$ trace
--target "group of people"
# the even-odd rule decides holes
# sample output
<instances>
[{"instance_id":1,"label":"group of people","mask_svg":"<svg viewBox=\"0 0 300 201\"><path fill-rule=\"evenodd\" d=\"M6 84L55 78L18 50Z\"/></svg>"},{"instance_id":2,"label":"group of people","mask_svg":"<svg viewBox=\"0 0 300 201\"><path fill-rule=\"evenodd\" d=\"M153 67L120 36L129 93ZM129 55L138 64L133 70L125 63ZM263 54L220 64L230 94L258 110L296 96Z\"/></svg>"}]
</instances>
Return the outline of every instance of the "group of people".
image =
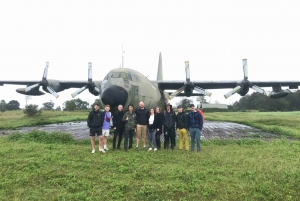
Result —
<instances>
[{"instance_id":1,"label":"group of people","mask_svg":"<svg viewBox=\"0 0 300 201\"><path fill-rule=\"evenodd\" d=\"M197 143L197 151L200 152L200 137L203 126L203 113L201 113L196 109L194 104L190 104L190 113L184 113L182 106L177 106L178 112L176 115L170 103L166 104L165 109L162 113L159 107L147 109L144 105L144 101L139 103L139 108L134 109L133 105L128 105L128 111L124 113L122 104L118 106L118 110L112 115L110 111L110 105L105 105L103 113L101 112L99 103L95 103L93 110L88 114L87 124L90 130L92 153L95 153L95 136L99 136L99 151L103 153L108 150L107 142L107 138L109 135L109 130L111 126L114 130L113 143L113 150L120 149L123 136L124 134L124 150L127 151L133 148L134 133L136 137L136 144L135 149L139 150L140 139L142 139L143 149L146 149L146 138L148 141L148 151L157 150L161 149L161 142L160 137L162 133L164 136L164 149L170 149L174 150L176 145L176 134L175 130L177 131L179 138L179 150L194 151L195 149L195 139ZM191 148L189 144L189 133L191 137Z\"/></svg>"}]
</instances>

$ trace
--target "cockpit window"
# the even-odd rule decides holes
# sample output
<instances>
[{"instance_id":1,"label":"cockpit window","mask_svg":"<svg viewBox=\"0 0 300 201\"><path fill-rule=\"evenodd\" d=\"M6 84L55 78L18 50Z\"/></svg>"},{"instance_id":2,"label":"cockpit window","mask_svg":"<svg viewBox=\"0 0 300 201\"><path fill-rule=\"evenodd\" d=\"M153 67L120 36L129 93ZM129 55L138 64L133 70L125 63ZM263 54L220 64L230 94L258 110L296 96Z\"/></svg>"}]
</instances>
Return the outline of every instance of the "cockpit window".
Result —
<instances>
[{"instance_id":1,"label":"cockpit window","mask_svg":"<svg viewBox=\"0 0 300 201\"><path fill-rule=\"evenodd\" d=\"M113 72L111 76L113 78L119 78L120 77L120 73L118 72Z\"/></svg>"}]
</instances>

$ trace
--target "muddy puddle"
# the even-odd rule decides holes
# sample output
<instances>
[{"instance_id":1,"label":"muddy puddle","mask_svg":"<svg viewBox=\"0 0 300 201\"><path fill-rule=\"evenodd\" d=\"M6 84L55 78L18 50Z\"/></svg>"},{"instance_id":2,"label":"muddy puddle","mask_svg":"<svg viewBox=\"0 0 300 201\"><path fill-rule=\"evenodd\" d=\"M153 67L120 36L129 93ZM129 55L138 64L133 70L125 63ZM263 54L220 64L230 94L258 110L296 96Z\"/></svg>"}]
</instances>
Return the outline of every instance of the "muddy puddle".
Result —
<instances>
[{"instance_id":1,"label":"muddy puddle","mask_svg":"<svg viewBox=\"0 0 300 201\"><path fill-rule=\"evenodd\" d=\"M277 139L281 137L279 134L275 134L264 132L259 129L244 125L235 123L227 122L223 122L205 121L203 129L201 139L242 139L246 138L257 139L265 139L263 140ZM0 136L5 136L10 133L18 131L22 133L25 133L35 129L39 130L43 130L48 132L59 131L70 133L77 140L89 138L89 130L87 126L86 121L80 122L74 122L55 124L46 125L33 127L22 127L15 130L0 130Z\"/></svg>"}]
</instances>

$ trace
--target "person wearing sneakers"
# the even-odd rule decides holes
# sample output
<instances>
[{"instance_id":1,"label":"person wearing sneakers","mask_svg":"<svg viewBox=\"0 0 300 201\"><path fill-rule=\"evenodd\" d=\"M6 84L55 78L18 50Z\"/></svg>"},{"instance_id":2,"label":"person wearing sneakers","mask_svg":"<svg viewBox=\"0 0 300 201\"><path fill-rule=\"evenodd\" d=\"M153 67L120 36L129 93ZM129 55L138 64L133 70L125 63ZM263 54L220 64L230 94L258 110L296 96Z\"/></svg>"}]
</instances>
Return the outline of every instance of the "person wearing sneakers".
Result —
<instances>
[{"instance_id":1,"label":"person wearing sneakers","mask_svg":"<svg viewBox=\"0 0 300 201\"><path fill-rule=\"evenodd\" d=\"M194 151L195 142L195 138L197 142L197 151L200 152L200 139L201 131L203 127L203 122L201 114L195 109L195 105L193 104L190 105L191 110L189 114L188 113L189 119L189 132L191 136L191 151Z\"/></svg>"},{"instance_id":2,"label":"person wearing sneakers","mask_svg":"<svg viewBox=\"0 0 300 201\"><path fill-rule=\"evenodd\" d=\"M133 110L134 109L133 105L129 105L128 108L128 110L124 115L122 119L123 122L125 122L125 128L124 137L125 135L124 144L124 150L127 151L127 150L132 148L133 140L133 136L135 131L136 133L136 115ZM129 139L129 148L128 145L128 137Z\"/></svg>"},{"instance_id":3,"label":"person wearing sneakers","mask_svg":"<svg viewBox=\"0 0 300 201\"><path fill-rule=\"evenodd\" d=\"M178 109L178 113L176 117L176 128L179 138L179 149L181 150L183 149L183 145L185 142L185 150L188 151L189 151L189 141L188 130L189 126L188 121L188 117L186 113L182 111L184 110L180 104L177 108Z\"/></svg>"},{"instance_id":4,"label":"person wearing sneakers","mask_svg":"<svg viewBox=\"0 0 300 201\"><path fill-rule=\"evenodd\" d=\"M119 104L118 109L114 114L113 117L113 127L114 131L113 144L113 150L116 150L116 140L118 136L117 150L118 148L120 151L120 147L124 131L124 122L122 121L123 115L124 117L123 106Z\"/></svg>"},{"instance_id":5,"label":"person wearing sneakers","mask_svg":"<svg viewBox=\"0 0 300 201\"><path fill-rule=\"evenodd\" d=\"M171 149L174 150L175 146L175 129L176 115L173 109L172 110L172 105L169 103L167 103L165 107L165 110L163 116L164 135L164 149L168 149L169 147L169 138L171 142Z\"/></svg>"},{"instance_id":6,"label":"person wearing sneakers","mask_svg":"<svg viewBox=\"0 0 300 201\"><path fill-rule=\"evenodd\" d=\"M107 138L109 135L110 129L109 131L110 127L110 117L111 119L110 105L105 105L105 111L103 113L103 118L104 116L103 121L102 132L103 136L104 150L101 151L105 153L105 150L109 150L107 146Z\"/></svg>"},{"instance_id":7,"label":"person wearing sneakers","mask_svg":"<svg viewBox=\"0 0 300 201\"><path fill-rule=\"evenodd\" d=\"M146 146L147 129L149 118L149 114L148 109L144 107L144 102L141 101L139 104L139 108L137 108L135 112L137 121L136 136L136 150L138 150L139 142L139 141L142 137L143 144L143 147L145 150Z\"/></svg>"},{"instance_id":8,"label":"person wearing sneakers","mask_svg":"<svg viewBox=\"0 0 300 201\"><path fill-rule=\"evenodd\" d=\"M97 134L99 138L99 151L103 150L103 143L102 128L101 128L103 124L103 113L99 111L100 106L99 103L95 103L94 105L94 109L89 113L87 121L87 124L90 130L91 141L92 149L92 153L95 153L95 135Z\"/></svg>"},{"instance_id":9,"label":"person wearing sneakers","mask_svg":"<svg viewBox=\"0 0 300 201\"><path fill-rule=\"evenodd\" d=\"M156 114L155 116L155 112L153 108L150 108L150 114L148 128L148 133L147 131L148 137L148 141L149 147L148 151L152 151L152 143L154 147L154 151L157 151L156 140L156 131L158 128L158 120Z\"/></svg>"}]
</instances>

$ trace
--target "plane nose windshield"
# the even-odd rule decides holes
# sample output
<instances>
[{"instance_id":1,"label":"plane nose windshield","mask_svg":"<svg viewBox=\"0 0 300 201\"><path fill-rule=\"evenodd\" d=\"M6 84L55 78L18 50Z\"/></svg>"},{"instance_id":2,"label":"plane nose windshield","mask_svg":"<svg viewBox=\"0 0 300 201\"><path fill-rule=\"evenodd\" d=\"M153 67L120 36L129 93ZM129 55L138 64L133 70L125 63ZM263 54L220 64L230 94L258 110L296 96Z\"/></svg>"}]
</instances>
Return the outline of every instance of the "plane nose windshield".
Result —
<instances>
[{"instance_id":1,"label":"plane nose windshield","mask_svg":"<svg viewBox=\"0 0 300 201\"><path fill-rule=\"evenodd\" d=\"M120 104L124 106L126 104L128 95L127 91L123 88L119 86L113 85L104 89L104 90L102 93L101 99L104 104L108 104L112 107L114 107L120 105Z\"/></svg>"}]
</instances>

